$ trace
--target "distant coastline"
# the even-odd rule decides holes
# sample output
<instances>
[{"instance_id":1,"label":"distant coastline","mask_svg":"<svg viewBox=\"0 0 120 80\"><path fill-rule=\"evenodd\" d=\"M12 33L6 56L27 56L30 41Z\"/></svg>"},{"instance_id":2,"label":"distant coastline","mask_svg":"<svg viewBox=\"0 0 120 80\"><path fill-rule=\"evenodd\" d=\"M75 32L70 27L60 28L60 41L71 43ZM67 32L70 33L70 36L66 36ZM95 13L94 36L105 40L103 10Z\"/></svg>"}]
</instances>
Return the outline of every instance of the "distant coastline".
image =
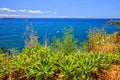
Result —
<instances>
[{"instance_id":1,"label":"distant coastline","mask_svg":"<svg viewBox=\"0 0 120 80\"><path fill-rule=\"evenodd\" d=\"M0 19L7 20L12 20L17 18L12 18L4 17L6 18L2 18Z\"/></svg>"}]
</instances>

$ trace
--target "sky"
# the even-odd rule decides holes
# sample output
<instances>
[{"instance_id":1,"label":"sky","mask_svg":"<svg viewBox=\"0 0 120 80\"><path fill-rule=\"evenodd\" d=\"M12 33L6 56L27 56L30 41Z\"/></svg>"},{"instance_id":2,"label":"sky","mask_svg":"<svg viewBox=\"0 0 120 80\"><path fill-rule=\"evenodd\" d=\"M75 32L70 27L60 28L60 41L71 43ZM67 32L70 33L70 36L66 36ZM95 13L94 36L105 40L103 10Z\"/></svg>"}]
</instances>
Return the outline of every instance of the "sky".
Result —
<instances>
[{"instance_id":1,"label":"sky","mask_svg":"<svg viewBox=\"0 0 120 80\"><path fill-rule=\"evenodd\" d=\"M120 0L0 0L0 17L11 17L28 18L120 18Z\"/></svg>"}]
</instances>

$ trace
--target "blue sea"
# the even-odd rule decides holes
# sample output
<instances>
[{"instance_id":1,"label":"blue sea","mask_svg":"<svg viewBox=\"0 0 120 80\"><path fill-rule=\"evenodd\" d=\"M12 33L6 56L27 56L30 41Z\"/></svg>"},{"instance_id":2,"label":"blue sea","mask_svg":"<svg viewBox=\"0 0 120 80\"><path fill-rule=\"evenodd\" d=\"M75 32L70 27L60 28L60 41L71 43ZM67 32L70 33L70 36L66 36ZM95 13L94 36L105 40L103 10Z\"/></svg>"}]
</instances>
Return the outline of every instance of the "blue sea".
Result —
<instances>
[{"instance_id":1,"label":"blue sea","mask_svg":"<svg viewBox=\"0 0 120 80\"><path fill-rule=\"evenodd\" d=\"M88 33L89 29L92 29L97 28L101 29L105 26L104 25L108 23L111 19L84 19L78 18L80 19L67 18L63 19L65 18L29 18L27 19L23 18L7 19L2 19L1 17L0 22L0 47L4 47L8 49L14 48L20 50L22 50L23 49L25 44L24 42L25 38L24 35L26 31L26 27L28 24L32 25L32 27L36 33L39 39L39 42L42 44L44 44L46 34L50 45L52 43L53 39L55 36L59 38L62 37L62 31L64 28L68 28L73 27L74 29L73 31L75 38L79 40L79 44L85 41L88 37ZM106 27L106 31L109 33L112 33L117 31L117 27L116 25L112 25L108 27Z\"/></svg>"}]
</instances>

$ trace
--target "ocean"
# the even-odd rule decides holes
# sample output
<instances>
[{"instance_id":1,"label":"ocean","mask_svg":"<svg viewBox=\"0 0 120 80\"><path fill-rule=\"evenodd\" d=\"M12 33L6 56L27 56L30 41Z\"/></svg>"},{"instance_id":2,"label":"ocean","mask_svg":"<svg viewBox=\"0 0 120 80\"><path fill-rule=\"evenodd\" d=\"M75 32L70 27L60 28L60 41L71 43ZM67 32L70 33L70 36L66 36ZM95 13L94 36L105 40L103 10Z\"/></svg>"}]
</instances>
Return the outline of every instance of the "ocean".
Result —
<instances>
[{"instance_id":1,"label":"ocean","mask_svg":"<svg viewBox=\"0 0 120 80\"><path fill-rule=\"evenodd\" d=\"M50 45L53 41L53 37L57 37L58 38L62 37L62 32L64 28L68 28L73 27L73 33L75 37L75 38L79 40L79 44L85 41L88 37L88 33L89 29L92 29L97 28L101 29L105 26L104 25L108 23L111 19L85 19L77 18L79 19L71 18L40 18L27 18L29 19L21 18L9 19L5 19L1 18L0 21L0 47L4 47L8 49L14 48L18 50L22 50L24 48L25 42L24 44L25 38L26 26L30 24L36 33L36 34L38 37L40 43L44 45L45 39L46 34ZM117 31L117 27L116 25L112 25L110 26L105 28L106 32L111 34L112 33Z\"/></svg>"}]
</instances>

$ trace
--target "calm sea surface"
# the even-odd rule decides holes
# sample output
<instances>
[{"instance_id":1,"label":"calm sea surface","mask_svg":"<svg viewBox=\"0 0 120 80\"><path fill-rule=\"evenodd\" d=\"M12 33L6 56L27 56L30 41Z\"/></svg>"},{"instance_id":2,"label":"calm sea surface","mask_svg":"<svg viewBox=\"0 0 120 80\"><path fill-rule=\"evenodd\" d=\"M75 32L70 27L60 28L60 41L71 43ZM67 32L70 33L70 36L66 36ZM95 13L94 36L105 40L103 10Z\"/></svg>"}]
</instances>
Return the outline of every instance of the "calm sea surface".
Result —
<instances>
[{"instance_id":1,"label":"calm sea surface","mask_svg":"<svg viewBox=\"0 0 120 80\"><path fill-rule=\"evenodd\" d=\"M0 47L6 47L8 49L13 48L17 48L15 49L22 50L20 49L24 48L24 41L25 39L24 34L26 30L26 25L30 24L36 33L36 34L39 38L39 42L43 44L44 43L46 34L47 34L47 37L49 41L49 45L52 41L54 40L52 40L54 36L59 37L63 36L62 35L62 30L65 26L66 28L73 27L74 29L73 33L74 31L75 39L76 37L79 41L79 43L80 43L86 40L87 38L87 34L88 36L87 31L90 29L92 29L96 27L99 28L101 28L111 20L112 19L25 19L21 18L23 19L0 19ZM116 31L117 31L117 27L116 25L112 25L112 26L106 28L106 29L108 33L112 33Z\"/></svg>"}]
</instances>

